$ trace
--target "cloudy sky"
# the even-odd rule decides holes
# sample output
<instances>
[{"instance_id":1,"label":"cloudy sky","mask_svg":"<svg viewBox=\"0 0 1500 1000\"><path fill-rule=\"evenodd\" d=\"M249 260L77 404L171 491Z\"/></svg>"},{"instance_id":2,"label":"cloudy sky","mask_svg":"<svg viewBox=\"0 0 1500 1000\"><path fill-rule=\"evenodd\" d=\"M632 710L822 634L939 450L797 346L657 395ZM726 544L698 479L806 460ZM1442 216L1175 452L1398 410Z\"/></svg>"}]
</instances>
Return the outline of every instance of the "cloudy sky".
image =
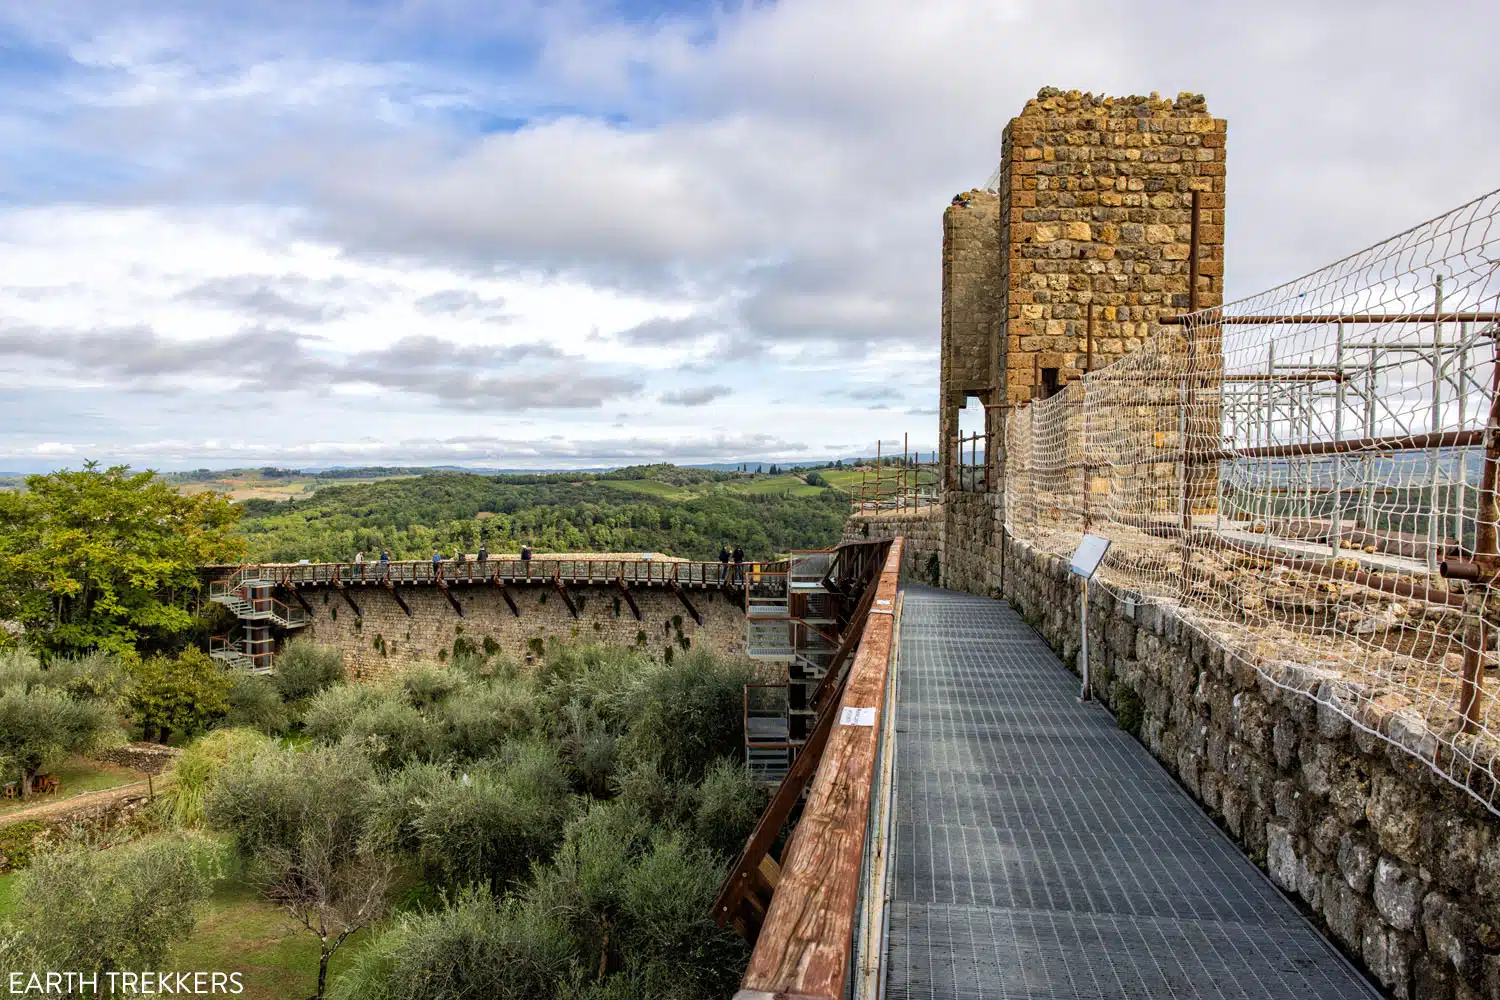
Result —
<instances>
[{"instance_id":1,"label":"cloudy sky","mask_svg":"<svg viewBox=\"0 0 1500 1000\"><path fill-rule=\"evenodd\" d=\"M1228 285L1233 298L1296 276L1500 185L1500 85L1493 58L1500 8L1479 2L1159 2L792 0L782 3L533 3L528 0L258 0L254 3L2 0L0 21L0 469L39 469L93 457L155 467L396 463L531 467L817 458L873 452L877 438L935 444L941 211L954 193L983 183L996 164L1003 125L1043 84L1117 94L1201 92L1229 126Z\"/></svg>"}]
</instances>

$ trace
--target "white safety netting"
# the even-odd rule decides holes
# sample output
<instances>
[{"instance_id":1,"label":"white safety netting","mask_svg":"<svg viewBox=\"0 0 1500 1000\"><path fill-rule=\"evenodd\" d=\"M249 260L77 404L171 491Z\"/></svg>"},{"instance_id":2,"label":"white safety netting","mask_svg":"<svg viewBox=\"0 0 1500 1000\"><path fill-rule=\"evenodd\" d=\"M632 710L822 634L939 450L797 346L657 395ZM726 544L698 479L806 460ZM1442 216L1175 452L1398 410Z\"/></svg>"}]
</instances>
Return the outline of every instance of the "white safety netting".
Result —
<instances>
[{"instance_id":1,"label":"white safety netting","mask_svg":"<svg viewBox=\"0 0 1500 1000\"><path fill-rule=\"evenodd\" d=\"M1412 753L1500 814L1500 711L1495 708L1499 596L1491 604L1489 580L1497 570L1493 468L1486 470L1486 446L1495 412L1497 314L1500 310L1500 192L1496 192L1298 280L1166 327L1141 350L1007 415L1004 459L1007 527L1012 535L1049 554L1068 555L1087 530L1113 540L1099 579L1111 590L1177 606L1194 626L1212 634L1272 684L1303 692Z\"/></svg>"}]
</instances>

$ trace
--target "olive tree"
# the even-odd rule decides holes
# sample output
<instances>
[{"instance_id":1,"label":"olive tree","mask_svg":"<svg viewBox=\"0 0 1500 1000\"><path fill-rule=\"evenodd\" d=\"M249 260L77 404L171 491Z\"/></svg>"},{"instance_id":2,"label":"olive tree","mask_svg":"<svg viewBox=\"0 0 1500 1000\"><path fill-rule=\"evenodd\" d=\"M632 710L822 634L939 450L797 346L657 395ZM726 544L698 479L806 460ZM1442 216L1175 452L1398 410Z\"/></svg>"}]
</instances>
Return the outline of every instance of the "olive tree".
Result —
<instances>
[{"instance_id":1,"label":"olive tree","mask_svg":"<svg viewBox=\"0 0 1500 1000\"><path fill-rule=\"evenodd\" d=\"M217 779L207 803L209 823L232 834L234 844L266 899L279 906L319 941L320 953L315 999L325 996L329 960L350 936L379 919L386 911L396 858L386 846L370 835L372 813L380 794L374 766L362 752L347 743L303 752L271 746L249 758L236 762Z\"/></svg>"},{"instance_id":2,"label":"olive tree","mask_svg":"<svg viewBox=\"0 0 1500 1000\"><path fill-rule=\"evenodd\" d=\"M66 970L97 973L101 983L109 971L157 968L166 964L173 943L184 939L195 925L197 905L207 897L217 876L219 851L210 843L192 837L152 837L105 851L72 849L40 854L16 877L14 913L1 960L9 971Z\"/></svg>"}]
</instances>

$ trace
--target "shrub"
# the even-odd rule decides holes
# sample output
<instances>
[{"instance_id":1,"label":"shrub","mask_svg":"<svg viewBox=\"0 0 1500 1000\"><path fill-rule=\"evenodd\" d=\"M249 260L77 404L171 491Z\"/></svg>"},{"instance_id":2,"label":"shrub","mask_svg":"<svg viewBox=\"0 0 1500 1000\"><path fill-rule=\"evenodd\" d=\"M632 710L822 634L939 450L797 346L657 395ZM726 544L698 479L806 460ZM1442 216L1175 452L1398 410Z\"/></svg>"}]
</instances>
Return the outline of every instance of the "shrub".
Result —
<instances>
[{"instance_id":1,"label":"shrub","mask_svg":"<svg viewBox=\"0 0 1500 1000\"><path fill-rule=\"evenodd\" d=\"M432 789L413 825L420 838L422 859L452 887L483 882L498 893L527 872L533 857L545 856L555 847L571 807L566 778L554 752L546 744L533 744L509 746L503 759L483 764Z\"/></svg>"},{"instance_id":2,"label":"shrub","mask_svg":"<svg viewBox=\"0 0 1500 1000\"><path fill-rule=\"evenodd\" d=\"M763 811L767 795L764 787L755 781L738 760L723 758L711 765L695 793L693 828L698 842L728 858L737 857Z\"/></svg>"},{"instance_id":3,"label":"shrub","mask_svg":"<svg viewBox=\"0 0 1500 1000\"><path fill-rule=\"evenodd\" d=\"M197 904L206 898L217 875L217 851L204 841L179 836L152 838L105 851L67 850L37 856L16 881L14 924L17 935L5 964L11 968L58 969L99 973L101 983L109 970L158 968L166 964L172 943L187 936L194 925Z\"/></svg>"},{"instance_id":4,"label":"shrub","mask_svg":"<svg viewBox=\"0 0 1500 1000\"><path fill-rule=\"evenodd\" d=\"M37 847L37 838L45 829L42 824L34 821L24 821L0 826L0 872L13 871L26 867Z\"/></svg>"},{"instance_id":5,"label":"shrub","mask_svg":"<svg viewBox=\"0 0 1500 1000\"><path fill-rule=\"evenodd\" d=\"M661 990L648 995L663 996L669 991L685 996L729 996L736 990L748 948L732 931L716 927L710 915L724 872L715 854L691 845L680 833L659 838L625 875L620 890L620 917L616 930L626 969L636 971L647 987Z\"/></svg>"},{"instance_id":6,"label":"shrub","mask_svg":"<svg viewBox=\"0 0 1500 1000\"><path fill-rule=\"evenodd\" d=\"M180 828L196 827L203 824L206 804L216 781L226 769L240 765L271 744L269 739L261 733L249 728L231 728L213 731L196 740L183 751L170 769L174 781L163 790L156 807L167 821Z\"/></svg>"},{"instance_id":7,"label":"shrub","mask_svg":"<svg viewBox=\"0 0 1500 1000\"><path fill-rule=\"evenodd\" d=\"M227 698L229 708L222 721L225 726L253 728L272 735L283 732L290 724L289 715L274 682L266 676L247 673L235 673L232 678Z\"/></svg>"},{"instance_id":8,"label":"shrub","mask_svg":"<svg viewBox=\"0 0 1500 1000\"><path fill-rule=\"evenodd\" d=\"M275 683L283 698L292 703L312 697L344 679L343 653L335 647L320 645L307 638L297 638L286 644L275 659ZM377 634L376 641L383 653L383 642Z\"/></svg>"},{"instance_id":9,"label":"shrub","mask_svg":"<svg viewBox=\"0 0 1500 1000\"><path fill-rule=\"evenodd\" d=\"M409 763L429 758L441 745L440 727L415 708L392 697L386 697L364 708L352 718L343 735L343 741L359 747L371 760L383 769L392 770Z\"/></svg>"},{"instance_id":10,"label":"shrub","mask_svg":"<svg viewBox=\"0 0 1500 1000\"><path fill-rule=\"evenodd\" d=\"M442 705L439 716L443 745L449 753L462 760L475 760L497 754L506 742L526 736L540 727L535 690L527 678L496 678L485 684L477 684L466 689L462 697L451 698Z\"/></svg>"},{"instance_id":11,"label":"shrub","mask_svg":"<svg viewBox=\"0 0 1500 1000\"><path fill-rule=\"evenodd\" d=\"M174 730L192 734L210 726L228 711L232 678L201 650L189 648L175 658L155 655L130 666L131 684L125 697L125 704L148 740L156 733L162 743L167 743Z\"/></svg>"},{"instance_id":12,"label":"shrub","mask_svg":"<svg viewBox=\"0 0 1500 1000\"><path fill-rule=\"evenodd\" d=\"M304 730L309 736L330 743L339 741L349 729L355 717L363 710L391 697L386 689L368 684L342 684L327 689L314 696L307 706L304 718Z\"/></svg>"},{"instance_id":13,"label":"shrub","mask_svg":"<svg viewBox=\"0 0 1500 1000\"><path fill-rule=\"evenodd\" d=\"M330 996L335 1000L465 1000L476 997L552 997L576 958L577 947L556 915L517 899L501 903L482 885L463 892L446 908L434 913L404 916L395 928L378 937L335 982Z\"/></svg>"},{"instance_id":14,"label":"shrub","mask_svg":"<svg viewBox=\"0 0 1500 1000\"><path fill-rule=\"evenodd\" d=\"M615 764L618 736L601 716L599 709L579 697L563 708L555 739L570 772L579 788L594 795L603 795L607 789Z\"/></svg>"},{"instance_id":15,"label":"shrub","mask_svg":"<svg viewBox=\"0 0 1500 1000\"><path fill-rule=\"evenodd\" d=\"M668 663L653 666L637 677L629 692L627 733L621 752L632 761L654 760L668 778L696 781L716 757L737 755L742 745L743 686L752 678L744 666L716 658L700 648Z\"/></svg>"},{"instance_id":16,"label":"shrub","mask_svg":"<svg viewBox=\"0 0 1500 1000\"><path fill-rule=\"evenodd\" d=\"M401 673L398 683L401 691L408 704L417 709L424 710L439 704L464 685L465 679L461 674L426 663L420 663Z\"/></svg>"}]
</instances>

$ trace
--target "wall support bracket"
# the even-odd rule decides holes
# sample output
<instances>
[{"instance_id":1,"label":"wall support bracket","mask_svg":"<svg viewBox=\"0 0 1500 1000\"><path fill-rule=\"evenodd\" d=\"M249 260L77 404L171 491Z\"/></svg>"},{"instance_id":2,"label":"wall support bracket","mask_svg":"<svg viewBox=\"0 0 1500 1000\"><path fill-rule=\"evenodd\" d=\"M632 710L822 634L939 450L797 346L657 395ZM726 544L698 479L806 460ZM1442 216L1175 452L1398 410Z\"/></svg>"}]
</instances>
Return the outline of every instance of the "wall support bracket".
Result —
<instances>
[{"instance_id":1,"label":"wall support bracket","mask_svg":"<svg viewBox=\"0 0 1500 1000\"><path fill-rule=\"evenodd\" d=\"M398 605L408 617L412 617L412 611L391 582L388 579L385 583L385 587Z\"/></svg>"},{"instance_id":2,"label":"wall support bracket","mask_svg":"<svg viewBox=\"0 0 1500 1000\"><path fill-rule=\"evenodd\" d=\"M353 611L357 617L363 617L361 610L352 597L345 586L341 581L335 581L334 585L337 590L343 599Z\"/></svg>"},{"instance_id":3,"label":"wall support bracket","mask_svg":"<svg viewBox=\"0 0 1500 1000\"><path fill-rule=\"evenodd\" d=\"M672 590L689 613L697 625L702 626L703 622L702 616L689 600L686 594L678 582L674 580L668 582Z\"/></svg>"},{"instance_id":4,"label":"wall support bracket","mask_svg":"<svg viewBox=\"0 0 1500 1000\"><path fill-rule=\"evenodd\" d=\"M643 616L636 603L627 585L622 576L617 579L616 584L619 591L637 621L643 620Z\"/></svg>"},{"instance_id":5,"label":"wall support bracket","mask_svg":"<svg viewBox=\"0 0 1500 1000\"><path fill-rule=\"evenodd\" d=\"M464 612L462 607L445 581L440 578L436 582L446 598L455 611L460 617L464 617Z\"/></svg>"},{"instance_id":6,"label":"wall support bracket","mask_svg":"<svg viewBox=\"0 0 1500 1000\"><path fill-rule=\"evenodd\" d=\"M499 591L502 597L512 612L514 617L519 618L520 614L518 607L504 583L500 578L498 569L492 579L494 584Z\"/></svg>"}]
</instances>

